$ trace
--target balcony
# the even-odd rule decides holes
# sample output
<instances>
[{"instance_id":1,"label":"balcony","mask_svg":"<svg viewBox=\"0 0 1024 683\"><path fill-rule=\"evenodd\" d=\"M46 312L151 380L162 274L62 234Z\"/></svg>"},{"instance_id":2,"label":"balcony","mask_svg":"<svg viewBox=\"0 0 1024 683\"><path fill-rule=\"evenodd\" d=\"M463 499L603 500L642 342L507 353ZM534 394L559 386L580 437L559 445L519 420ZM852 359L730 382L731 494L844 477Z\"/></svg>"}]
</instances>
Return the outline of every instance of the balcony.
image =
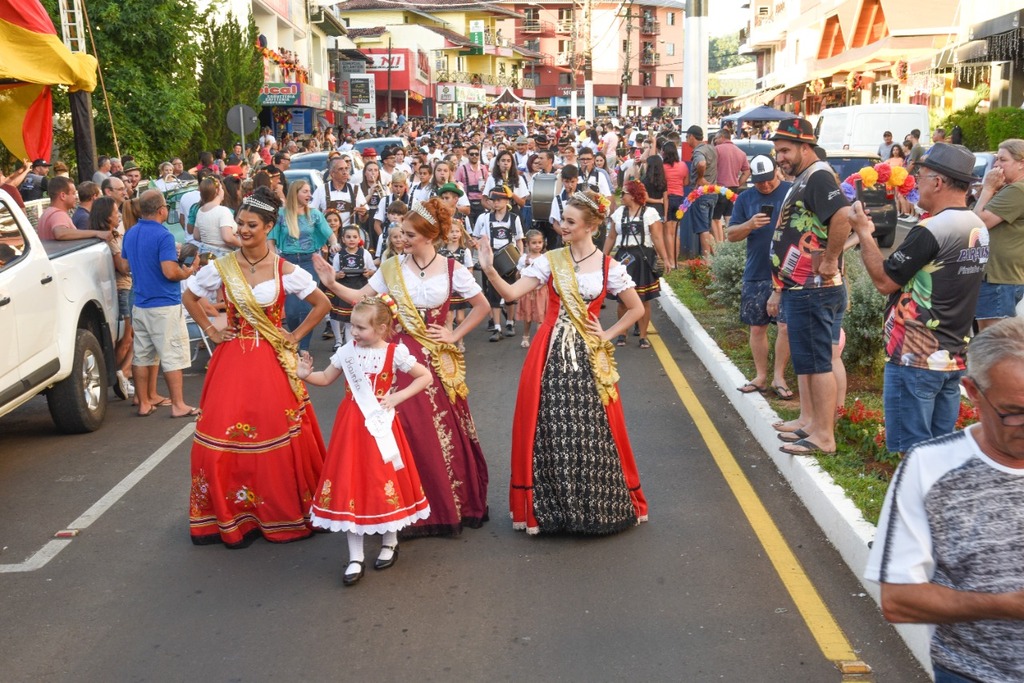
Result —
<instances>
[{"instance_id":1,"label":"balcony","mask_svg":"<svg viewBox=\"0 0 1024 683\"><path fill-rule=\"evenodd\" d=\"M559 19L556 24L556 32L560 34L568 34L572 33L573 29L573 20L570 18L566 19Z\"/></svg>"},{"instance_id":2,"label":"balcony","mask_svg":"<svg viewBox=\"0 0 1024 683\"><path fill-rule=\"evenodd\" d=\"M640 31L641 35L652 36L660 35L660 22L651 20L646 20L646 19L641 22Z\"/></svg>"},{"instance_id":3,"label":"balcony","mask_svg":"<svg viewBox=\"0 0 1024 683\"><path fill-rule=\"evenodd\" d=\"M644 53L640 59L641 67L657 67L660 63L660 55L656 53Z\"/></svg>"},{"instance_id":4,"label":"balcony","mask_svg":"<svg viewBox=\"0 0 1024 683\"><path fill-rule=\"evenodd\" d=\"M532 40L528 40L523 43L523 47L534 52L540 52L540 39L534 39Z\"/></svg>"},{"instance_id":5,"label":"balcony","mask_svg":"<svg viewBox=\"0 0 1024 683\"><path fill-rule=\"evenodd\" d=\"M540 19L530 18L523 19L521 30L524 33L541 33L541 23Z\"/></svg>"},{"instance_id":6,"label":"balcony","mask_svg":"<svg viewBox=\"0 0 1024 683\"><path fill-rule=\"evenodd\" d=\"M524 84L525 79L515 75L496 75L473 72L440 71L435 76L435 83L451 83L483 87L509 87L513 88L530 87Z\"/></svg>"}]
</instances>

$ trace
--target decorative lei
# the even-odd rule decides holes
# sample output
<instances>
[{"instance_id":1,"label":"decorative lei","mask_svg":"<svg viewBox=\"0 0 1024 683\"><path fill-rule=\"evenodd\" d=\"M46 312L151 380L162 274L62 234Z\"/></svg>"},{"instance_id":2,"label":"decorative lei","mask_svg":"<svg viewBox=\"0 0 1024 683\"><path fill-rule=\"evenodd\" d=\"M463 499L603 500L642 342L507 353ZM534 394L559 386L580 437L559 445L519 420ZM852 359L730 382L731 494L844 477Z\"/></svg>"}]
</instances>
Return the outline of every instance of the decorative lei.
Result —
<instances>
[{"instance_id":1,"label":"decorative lei","mask_svg":"<svg viewBox=\"0 0 1024 683\"><path fill-rule=\"evenodd\" d=\"M840 186L846 198L851 201L856 201L856 181L860 180L865 188L870 189L877 184L883 184L894 191L898 192L912 203L917 203L919 199L919 192L916 186L916 180L914 176L910 175L906 168L899 166L891 166L887 161L872 166L865 167L847 177Z\"/></svg>"},{"instance_id":2,"label":"decorative lei","mask_svg":"<svg viewBox=\"0 0 1024 683\"><path fill-rule=\"evenodd\" d=\"M694 202L702 196L714 194L719 194L727 200L732 202L737 197L736 193L724 186L712 184L706 184L698 187L689 194L676 212L676 220L681 219Z\"/></svg>"}]
</instances>

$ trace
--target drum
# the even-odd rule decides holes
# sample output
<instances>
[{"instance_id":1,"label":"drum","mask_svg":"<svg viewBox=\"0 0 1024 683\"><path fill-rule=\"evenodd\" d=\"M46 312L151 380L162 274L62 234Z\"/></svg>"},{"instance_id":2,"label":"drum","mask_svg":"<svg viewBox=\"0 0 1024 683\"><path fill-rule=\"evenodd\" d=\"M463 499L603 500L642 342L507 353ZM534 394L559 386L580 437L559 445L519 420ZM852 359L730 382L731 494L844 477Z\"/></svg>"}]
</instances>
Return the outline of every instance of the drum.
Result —
<instances>
[{"instance_id":1,"label":"drum","mask_svg":"<svg viewBox=\"0 0 1024 683\"><path fill-rule=\"evenodd\" d=\"M534 222L550 222L550 218L552 203L556 194L556 188L558 176L556 174L538 173L533 178L533 188L531 199L533 210L532 218Z\"/></svg>"},{"instance_id":2,"label":"drum","mask_svg":"<svg viewBox=\"0 0 1024 683\"><path fill-rule=\"evenodd\" d=\"M500 249L496 250L493 257L494 266L498 273L504 278L515 272L521 255L520 251L514 243L509 243Z\"/></svg>"}]
</instances>

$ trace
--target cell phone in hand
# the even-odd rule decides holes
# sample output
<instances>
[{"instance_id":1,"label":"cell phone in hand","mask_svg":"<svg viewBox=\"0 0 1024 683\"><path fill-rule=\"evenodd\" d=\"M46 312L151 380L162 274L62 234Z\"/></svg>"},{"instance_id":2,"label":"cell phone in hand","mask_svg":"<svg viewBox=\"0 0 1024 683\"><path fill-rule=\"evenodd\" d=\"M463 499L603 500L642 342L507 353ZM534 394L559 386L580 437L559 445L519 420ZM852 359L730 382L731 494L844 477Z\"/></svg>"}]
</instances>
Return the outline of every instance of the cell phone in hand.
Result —
<instances>
[{"instance_id":1,"label":"cell phone in hand","mask_svg":"<svg viewBox=\"0 0 1024 683\"><path fill-rule=\"evenodd\" d=\"M765 214L771 221L774 211L774 205L770 204L762 204L760 208L760 213Z\"/></svg>"},{"instance_id":2,"label":"cell phone in hand","mask_svg":"<svg viewBox=\"0 0 1024 683\"><path fill-rule=\"evenodd\" d=\"M192 254L187 256L183 259L182 264L185 268L191 268L196 258L196 254Z\"/></svg>"}]
</instances>

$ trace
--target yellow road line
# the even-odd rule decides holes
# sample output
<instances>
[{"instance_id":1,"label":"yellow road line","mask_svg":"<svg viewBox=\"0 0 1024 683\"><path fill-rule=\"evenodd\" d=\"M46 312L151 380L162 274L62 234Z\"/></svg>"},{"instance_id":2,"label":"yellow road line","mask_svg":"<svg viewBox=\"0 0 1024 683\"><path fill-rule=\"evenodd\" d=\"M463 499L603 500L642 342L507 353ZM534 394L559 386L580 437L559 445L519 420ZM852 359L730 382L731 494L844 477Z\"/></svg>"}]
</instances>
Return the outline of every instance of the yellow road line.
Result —
<instances>
[{"instance_id":1,"label":"yellow road line","mask_svg":"<svg viewBox=\"0 0 1024 683\"><path fill-rule=\"evenodd\" d=\"M701 434L711 454L782 581L825 657L837 663L841 670L846 670L857 658L849 642L803 569L724 441L659 336L651 334L649 338L668 377Z\"/></svg>"}]
</instances>

